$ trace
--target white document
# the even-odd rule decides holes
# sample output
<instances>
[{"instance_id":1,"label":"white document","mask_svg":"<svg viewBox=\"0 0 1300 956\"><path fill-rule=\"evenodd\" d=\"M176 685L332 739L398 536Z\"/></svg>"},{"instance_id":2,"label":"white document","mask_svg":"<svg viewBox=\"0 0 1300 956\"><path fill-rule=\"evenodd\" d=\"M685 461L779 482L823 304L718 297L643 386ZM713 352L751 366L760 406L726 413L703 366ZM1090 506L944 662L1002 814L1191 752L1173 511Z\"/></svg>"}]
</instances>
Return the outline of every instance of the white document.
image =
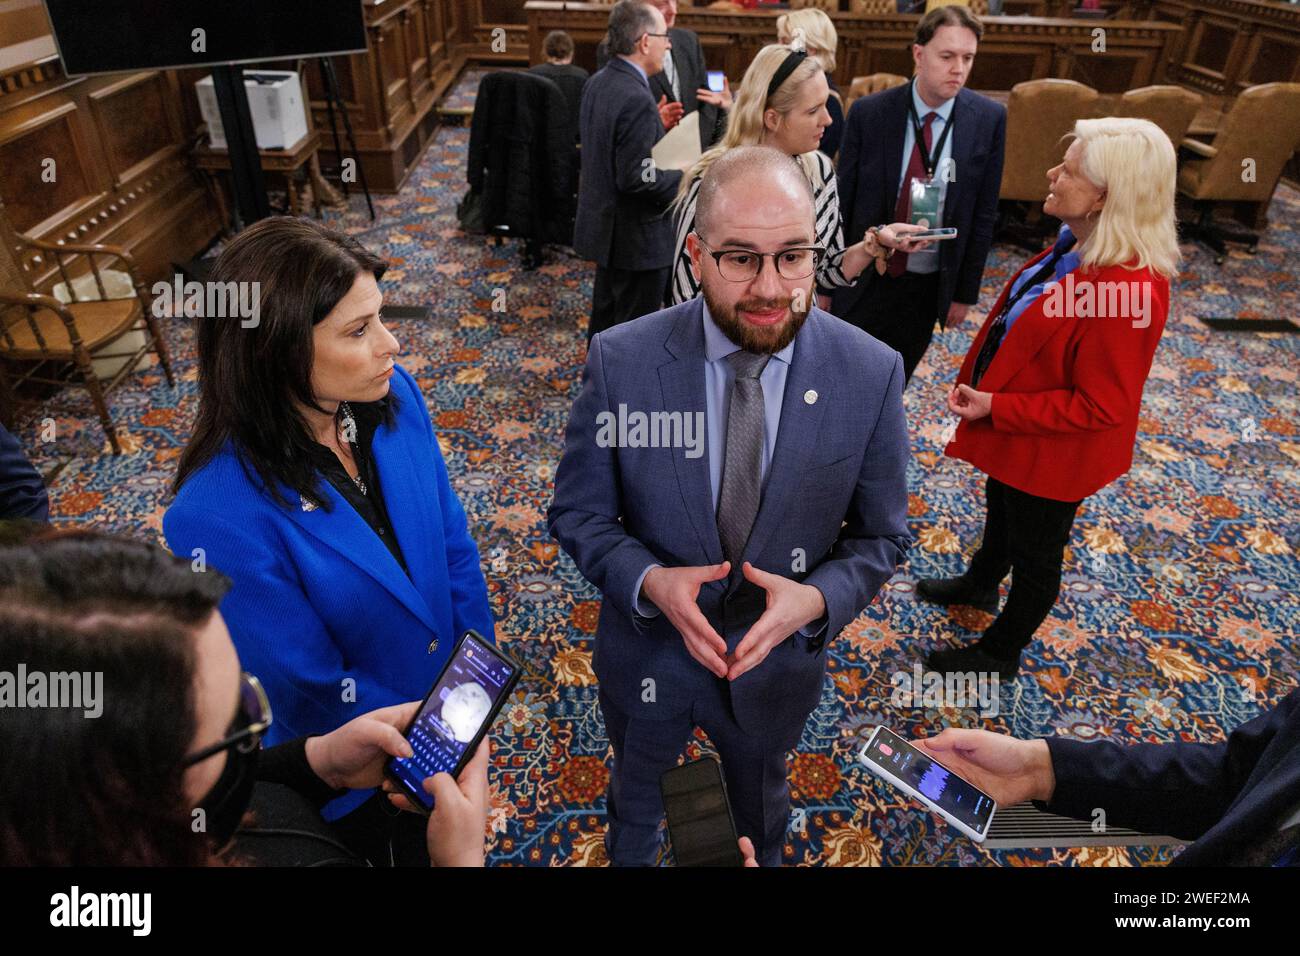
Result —
<instances>
[{"instance_id":1,"label":"white document","mask_svg":"<svg viewBox=\"0 0 1300 956\"><path fill-rule=\"evenodd\" d=\"M699 125L699 114L698 110L685 115L652 149L652 158L656 168L668 170L688 170L701 156Z\"/></svg>"}]
</instances>

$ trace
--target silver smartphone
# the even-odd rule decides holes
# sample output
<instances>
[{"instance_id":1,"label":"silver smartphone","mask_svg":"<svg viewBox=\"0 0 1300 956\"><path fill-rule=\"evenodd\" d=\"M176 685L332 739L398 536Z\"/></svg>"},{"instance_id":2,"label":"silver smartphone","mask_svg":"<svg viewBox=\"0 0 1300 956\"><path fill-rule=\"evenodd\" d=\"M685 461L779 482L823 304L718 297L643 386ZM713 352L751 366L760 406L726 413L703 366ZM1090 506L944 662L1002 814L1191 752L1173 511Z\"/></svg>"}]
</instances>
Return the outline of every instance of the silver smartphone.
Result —
<instances>
[{"instance_id":1,"label":"silver smartphone","mask_svg":"<svg viewBox=\"0 0 1300 956\"><path fill-rule=\"evenodd\" d=\"M952 772L899 736L883 726L879 726L859 753L859 760L866 768L922 803L974 841L983 843L996 810L996 802L979 788Z\"/></svg>"}]
</instances>

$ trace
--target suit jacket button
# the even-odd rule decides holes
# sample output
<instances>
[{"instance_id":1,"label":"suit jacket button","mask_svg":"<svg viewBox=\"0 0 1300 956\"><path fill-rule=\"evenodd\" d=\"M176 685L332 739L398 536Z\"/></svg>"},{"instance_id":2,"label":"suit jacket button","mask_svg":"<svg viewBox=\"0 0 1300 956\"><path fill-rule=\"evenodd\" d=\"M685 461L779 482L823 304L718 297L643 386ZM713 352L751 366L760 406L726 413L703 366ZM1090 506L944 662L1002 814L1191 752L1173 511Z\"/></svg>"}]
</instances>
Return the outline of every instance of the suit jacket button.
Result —
<instances>
[{"instance_id":1,"label":"suit jacket button","mask_svg":"<svg viewBox=\"0 0 1300 956\"><path fill-rule=\"evenodd\" d=\"M435 638L428 644L428 653L431 654L435 652L439 646L439 642L437 638Z\"/></svg>"}]
</instances>

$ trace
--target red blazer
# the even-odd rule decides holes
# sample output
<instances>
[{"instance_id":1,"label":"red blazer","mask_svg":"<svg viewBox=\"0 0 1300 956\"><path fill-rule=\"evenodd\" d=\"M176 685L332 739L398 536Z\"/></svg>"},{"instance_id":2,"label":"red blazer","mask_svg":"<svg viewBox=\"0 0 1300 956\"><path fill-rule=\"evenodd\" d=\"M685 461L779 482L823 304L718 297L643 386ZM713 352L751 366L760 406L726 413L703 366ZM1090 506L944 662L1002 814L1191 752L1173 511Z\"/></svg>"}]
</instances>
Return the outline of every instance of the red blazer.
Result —
<instances>
[{"instance_id":1,"label":"red blazer","mask_svg":"<svg viewBox=\"0 0 1300 956\"><path fill-rule=\"evenodd\" d=\"M1088 273L1082 267L1073 273L1074 302L1063 317L1048 316L1049 295L1041 295L1012 325L977 389L993 393L991 414L973 422L962 420L945 451L1010 486L1033 495L1063 501L1080 501L1126 472L1131 464L1143 389L1167 317L1170 281L1149 270L1112 266ZM1005 288L966 355L957 383L971 384L972 367L1014 279ZM1083 317L1089 292L1097 305L1091 317ZM1072 301L1065 279L1057 303ZM1021 273L1049 254L1050 248L1031 260ZM1127 284L1127 311L1117 283ZM1149 322L1141 329L1134 322Z\"/></svg>"}]
</instances>

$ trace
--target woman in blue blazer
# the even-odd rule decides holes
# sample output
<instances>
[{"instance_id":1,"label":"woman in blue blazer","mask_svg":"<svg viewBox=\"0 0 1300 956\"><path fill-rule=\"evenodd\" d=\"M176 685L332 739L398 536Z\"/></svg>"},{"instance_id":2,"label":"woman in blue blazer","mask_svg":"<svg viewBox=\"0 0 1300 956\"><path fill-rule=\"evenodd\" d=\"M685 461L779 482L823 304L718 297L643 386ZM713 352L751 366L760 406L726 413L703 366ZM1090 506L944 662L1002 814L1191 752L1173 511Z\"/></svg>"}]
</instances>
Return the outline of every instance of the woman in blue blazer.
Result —
<instances>
[{"instance_id":1,"label":"woman in blue blazer","mask_svg":"<svg viewBox=\"0 0 1300 956\"><path fill-rule=\"evenodd\" d=\"M220 255L208 288L243 292L217 300L226 316L205 315L197 321L200 407L193 435L180 459L173 503L164 515L164 535L173 552L191 559L196 569L215 567L234 581L221 605L243 665L262 679L275 715L267 744L328 732L372 709L424 697L462 632L473 629L494 640L493 621L477 549L448 476L422 395L412 377L394 362L401 347L380 321L382 262L351 239L310 220L281 217L260 221L240 234ZM339 831L384 852L387 802L372 790L347 793L325 806L325 819L342 818ZM401 844L418 848L424 843L416 824Z\"/></svg>"}]
</instances>

